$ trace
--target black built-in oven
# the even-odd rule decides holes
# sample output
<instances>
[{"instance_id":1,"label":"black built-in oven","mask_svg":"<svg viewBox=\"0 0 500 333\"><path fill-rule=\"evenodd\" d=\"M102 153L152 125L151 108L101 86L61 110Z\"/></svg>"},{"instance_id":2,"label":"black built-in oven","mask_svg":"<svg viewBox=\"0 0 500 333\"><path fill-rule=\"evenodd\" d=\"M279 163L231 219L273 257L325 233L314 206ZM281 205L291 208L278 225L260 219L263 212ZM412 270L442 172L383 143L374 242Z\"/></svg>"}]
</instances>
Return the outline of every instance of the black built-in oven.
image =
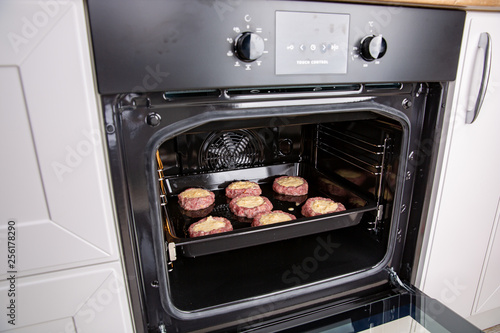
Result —
<instances>
[{"instance_id":1,"label":"black built-in oven","mask_svg":"<svg viewBox=\"0 0 500 333\"><path fill-rule=\"evenodd\" d=\"M115 201L132 310L138 331L275 331L297 327L320 327L320 321L327 321L383 298L389 310L397 294L413 298L419 292L411 286L423 228L421 216L435 164L435 153L441 132L447 84L455 79L465 15L462 11L304 1L260 1L88 0L88 7L97 81L101 99ZM257 182L274 209L293 215L295 220L255 227L250 219L234 215L224 191L231 182L242 180ZM214 192L214 202L209 207L192 212L179 207L178 194L193 186ZM190 238L188 227L208 215L229 219L233 231ZM276 193L272 185L277 176L302 176L309 184L308 194L292 196ZM301 210L307 200L318 196L340 202L346 210L307 218ZM370 307L372 317L384 311Z\"/></svg>"}]
</instances>

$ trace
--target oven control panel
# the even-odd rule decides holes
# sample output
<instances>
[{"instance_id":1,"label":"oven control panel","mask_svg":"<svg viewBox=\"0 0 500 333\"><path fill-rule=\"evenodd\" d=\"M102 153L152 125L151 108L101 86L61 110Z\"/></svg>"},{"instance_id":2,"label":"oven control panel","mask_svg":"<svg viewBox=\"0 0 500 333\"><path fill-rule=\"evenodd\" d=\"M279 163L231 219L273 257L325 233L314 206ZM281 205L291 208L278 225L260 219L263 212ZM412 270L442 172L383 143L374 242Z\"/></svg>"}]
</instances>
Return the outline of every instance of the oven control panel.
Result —
<instances>
[{"instance_id":1,"label":"oven control panel","mask_svg":"<svg viewBox=\"0 0 500 333\"><path fill-rule=\"evenodd\" d=\"M226 37L227 44L225 48L220 51L226 52L226 56L231 59L230 66L227 67L233 67L232 70L240 71L249 71L254 70L262 65L262 59L267 58L269 41L268 35L268 31L264 31L262 27L254 17L248 13L239 18L232 27Z\"/></svg>"},{"instance_id":2,"label":"oven control panel","mask_svg":"<svg viewBox=\"0 0 500 333\"><path fill-rule=\"evenodd\" d=\"M87 0L91 33L99 92L103 94L154 91L169 91L231 88L376 82L428 82L451 81L455 79L465 19L464 11L453 10L327 2L262 0L219 0L214 2L177 0L161 1L147 0L143 3L133 0Z\"/></svg>"},{"instance_id":3,"label":"oven control panel","mask_svg":"<svg viewBox=\"0 0 500 333\"><path fill-rule=\"evenodd\" d=\"M276 29L275 70L276 75L299 74L347 74L349 23L349 14L302 12L276 11Z\"/></svg>"},{"instance_id":4,"label":"oven control panel","mask_svg":"<svg viewBox=\"0 0 500 333\"><path fill-rule=\"evenodd\" d=\"M380 35L376 36L374 35L370 35L363 38L360 43L360 47L359 51L362 58L367 61L371 61L382 58L387 50L387 43L384 37Z\"/></svg>"},{"instance_id":5,"label":"oven control panel","mask_svg":"<svg viewBox=\"0 0 500 333\"><path fill-rule=\"evenodd\" d=\"M265 50L265 43L263 38L259 34L252 32L247 31L239 35L236 39L234 46L234 51L236 56L241 60L247 62L251 62L256 60L260 58L264 54Z\"/></svg>"}]
</instances>

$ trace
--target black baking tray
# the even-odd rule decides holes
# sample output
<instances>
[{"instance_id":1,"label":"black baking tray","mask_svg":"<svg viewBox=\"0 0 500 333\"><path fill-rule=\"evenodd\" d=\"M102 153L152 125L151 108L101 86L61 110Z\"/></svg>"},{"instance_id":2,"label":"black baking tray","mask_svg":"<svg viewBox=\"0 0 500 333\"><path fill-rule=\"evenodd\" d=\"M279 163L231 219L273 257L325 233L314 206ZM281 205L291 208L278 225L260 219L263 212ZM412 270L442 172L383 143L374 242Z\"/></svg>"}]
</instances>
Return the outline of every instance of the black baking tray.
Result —
<instances>
[{"instance_id":1,"label":"black baking tray","mask_svg":"<svg viewBox=\"0 0 500 333\"><path fill-rule=\"evenodd\" d=\"M192 175L170 177L165 179L165 186L167 190L167 203L165 207L166 219L165 229L168 235L169 240L175 243L178 251L180 247L184 255L194 257L287 239L353 226L359 223L363 214L368 211L376 209L376 202L368 196L359 193L347 184L341 185L343 180L325 176L314 168L302 163L290 163L276 165ZM225 189L232 181L246 180L258 182L262 190L262 195L268 198L273 205L273 210L281 210L297 216L295 220L263 226L255 227L250 226L252 220L235 216L229 209L229 200L225 195ZM215 201L213 205L206 209L194 212L185 211L179 206L177 195L189 187L199 187L213 191L215 195ZM189 226L208 215L225 217L231 221L234 231L193 238L189 238L188 231ZM309 183L309 195L299 197L279 195L272 190L272 184L275 178L283 175L304 177ZM345 211L313 217L303 217L301 213L302 206L308 197L328 197L335 201L341 203L346 207Z\"/></svg>"}]
</instances>

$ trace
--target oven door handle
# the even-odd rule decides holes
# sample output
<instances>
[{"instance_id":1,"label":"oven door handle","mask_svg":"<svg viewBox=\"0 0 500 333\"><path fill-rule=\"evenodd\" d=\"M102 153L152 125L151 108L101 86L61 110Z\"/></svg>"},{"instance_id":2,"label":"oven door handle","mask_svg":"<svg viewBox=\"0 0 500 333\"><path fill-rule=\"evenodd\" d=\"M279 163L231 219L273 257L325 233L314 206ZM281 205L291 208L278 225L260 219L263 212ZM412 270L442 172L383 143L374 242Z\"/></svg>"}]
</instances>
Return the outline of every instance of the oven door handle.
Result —
<instances>
[{"instance_id":1,"label":"oven door handle","mask_svg":"<svg viewBox=\"0 0 500 333\"><path fill-rule=\"evenodd\" d=\"M476 57L471 79L471 84L469 92L469 100L466 112L466 124L472 124L477 118L486 94L490 74L492 53L491 42L491 37L488 32L484 32L480 35ZM481 81L479 87L479 91L475 94L473 90L476 82L480 73L481 73ZM482 64L482 74L480 71L481 62ZM484 57L479 56L484 52ZM473 96L476 98L471 98Z\"/></svg>"}]
</instances>

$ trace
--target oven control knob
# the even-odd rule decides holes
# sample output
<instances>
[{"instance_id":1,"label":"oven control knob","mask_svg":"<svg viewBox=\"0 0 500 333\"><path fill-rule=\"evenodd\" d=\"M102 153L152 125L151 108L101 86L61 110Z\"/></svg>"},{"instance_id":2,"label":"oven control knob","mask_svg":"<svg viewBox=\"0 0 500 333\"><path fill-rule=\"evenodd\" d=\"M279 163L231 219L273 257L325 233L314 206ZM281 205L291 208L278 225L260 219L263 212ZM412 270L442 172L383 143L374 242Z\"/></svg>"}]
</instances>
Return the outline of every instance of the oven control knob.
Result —
<instances>
[{"instance_id":1,"label":"oven control knob","mask_svg":"<svg viewBox=\"0 0 500 333\"><path fill-rule=\"evenodd\" d=\"M234 48L236 56L241 60L247 62L251 62L258 59L263 54L265 45L262 37L255 33L249 32L245 32L240 34L235 41Z\"/></svg>"},{"instance_id":2,"label":"oven control knob","mask_svg":"<svg viewBox=\"0 0 500 333\"><path fill-rule=\"evenodd\" d=\"M367 61L372 61L383 57L386 52L387 48L387 43L385 39L380 35L378 36L372 35L364 37L361 41L360 46L360 53L362 58Z\"/></svg>"}]
</instances>

